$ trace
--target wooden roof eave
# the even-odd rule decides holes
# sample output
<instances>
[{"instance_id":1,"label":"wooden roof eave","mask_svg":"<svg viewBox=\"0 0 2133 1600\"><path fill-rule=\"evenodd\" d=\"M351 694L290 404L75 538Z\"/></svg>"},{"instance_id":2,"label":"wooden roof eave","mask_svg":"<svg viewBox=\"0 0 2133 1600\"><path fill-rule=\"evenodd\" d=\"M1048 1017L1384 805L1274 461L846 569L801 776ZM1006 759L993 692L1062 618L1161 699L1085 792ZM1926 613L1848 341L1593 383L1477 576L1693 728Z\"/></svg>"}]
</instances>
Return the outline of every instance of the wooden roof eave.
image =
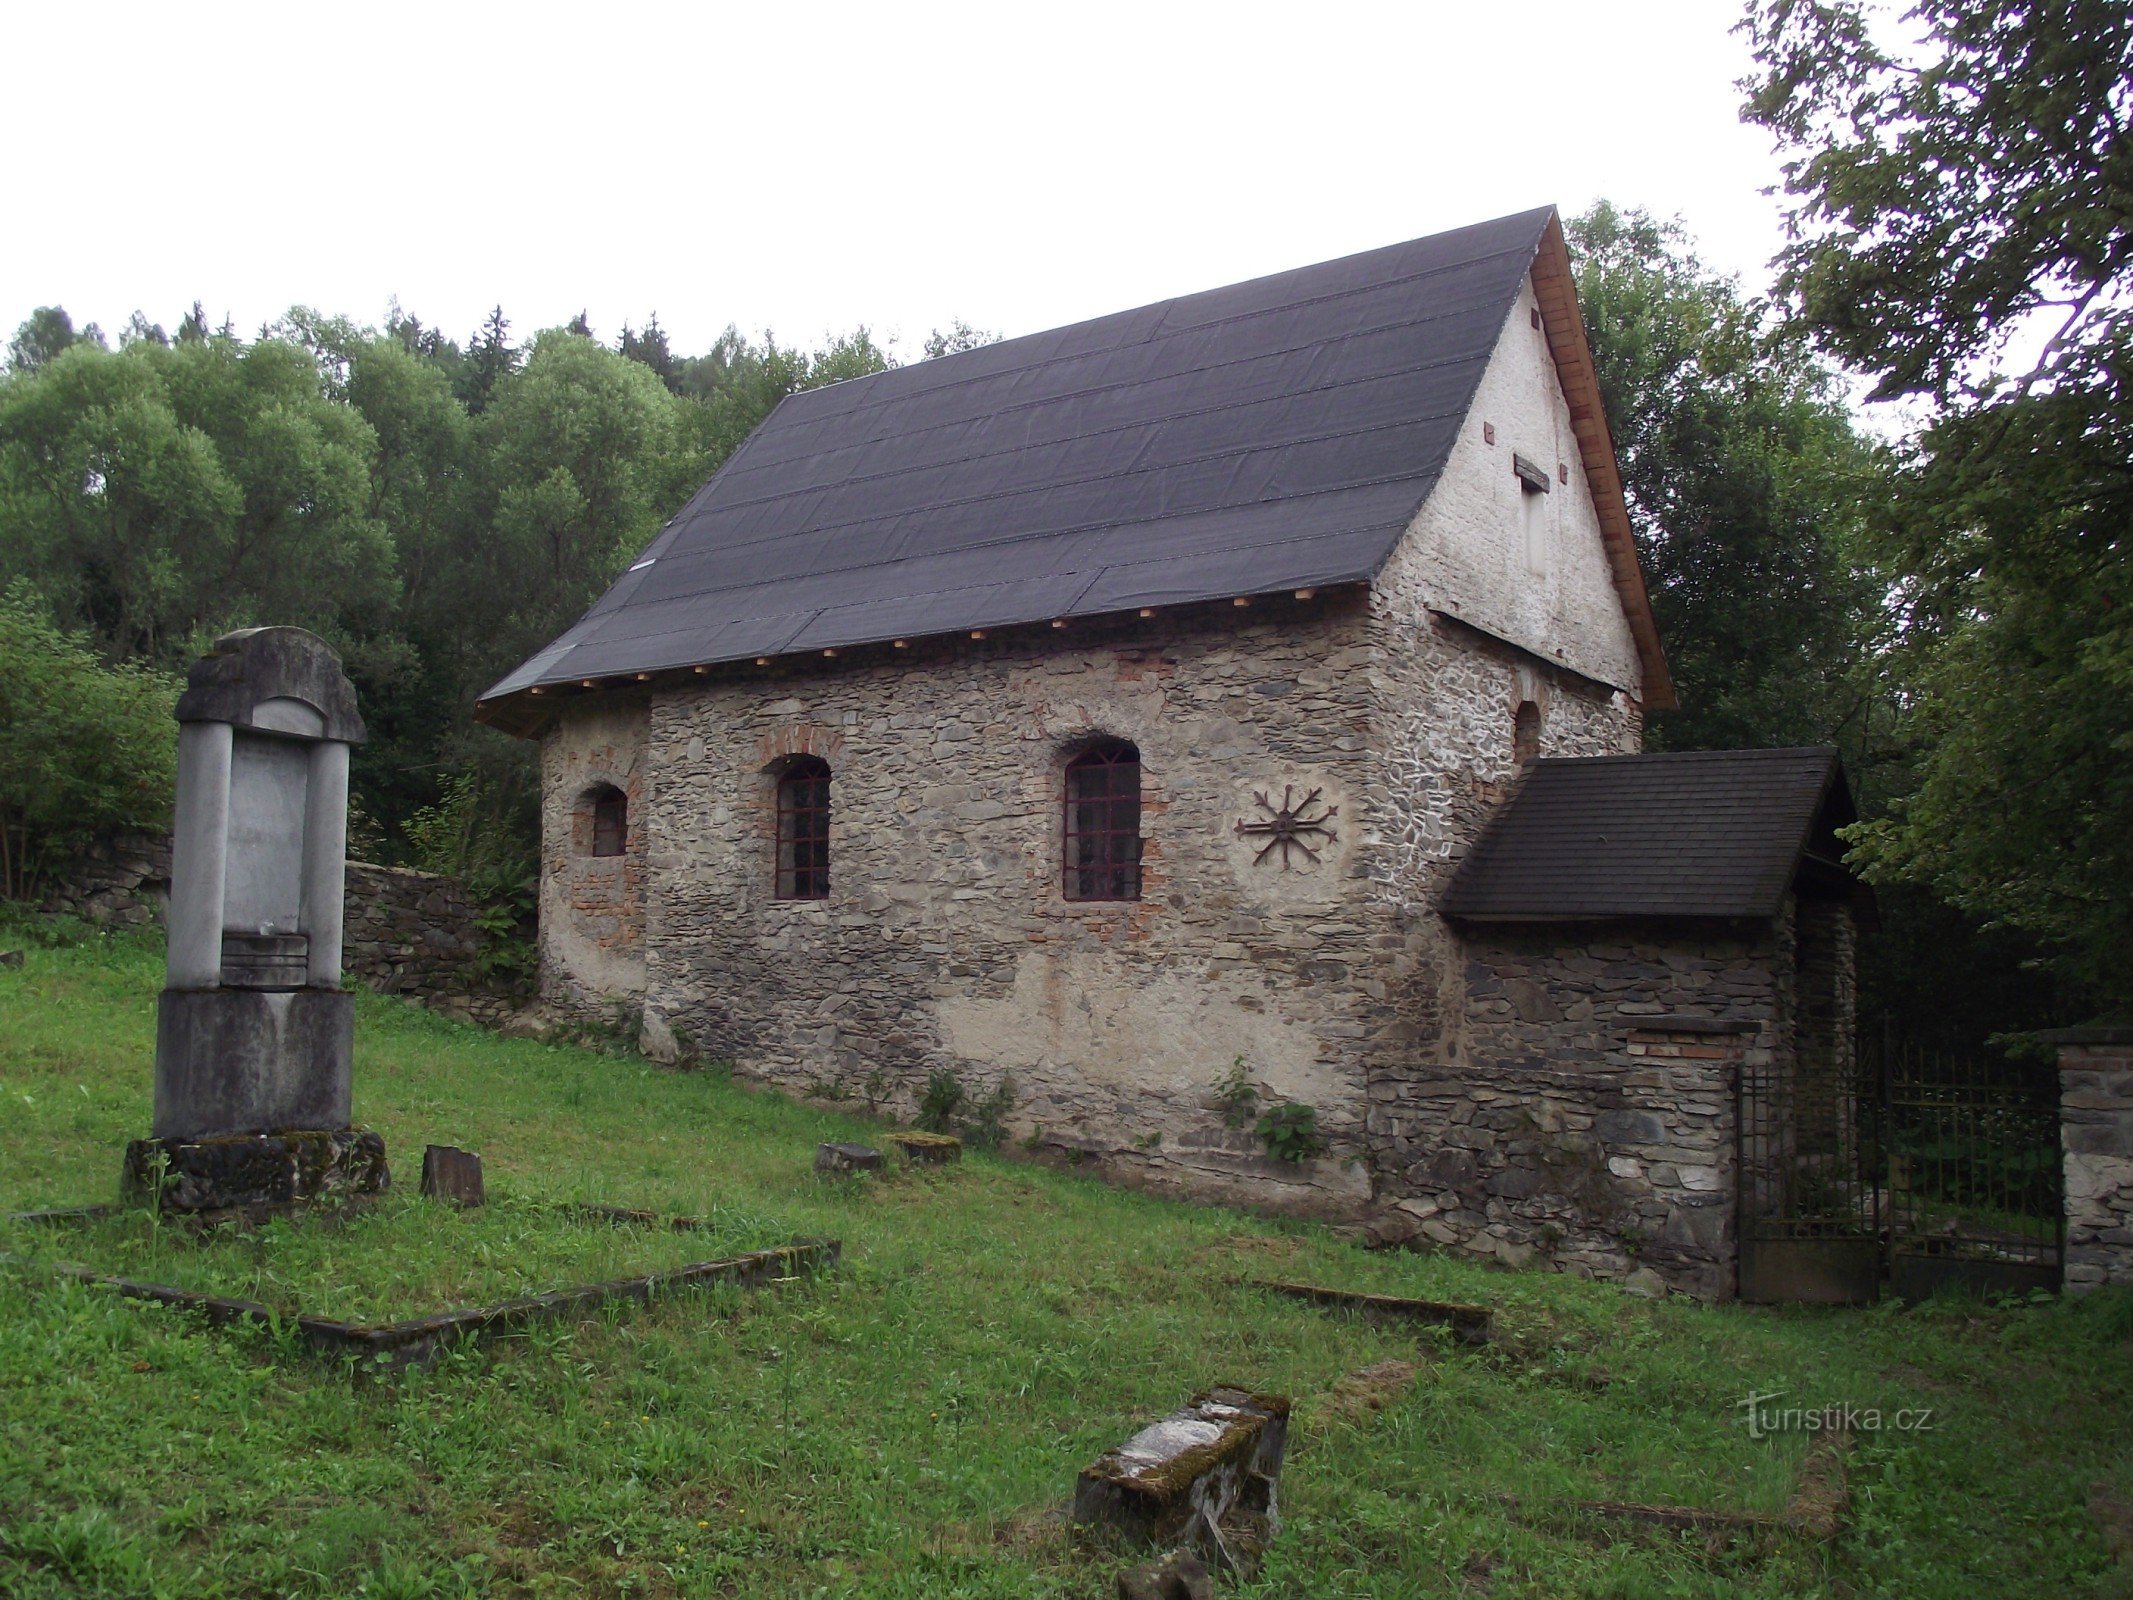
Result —
<instances>
[{"instance_id":1,"label":"wooden roof eave","mask_svg":"<svg viewBox=\"0 0 2133 1600\"><path fill-rule=\"evenodd\" d=\"M1613 583L1624 609L1639 654L1643 680L1641 702L1647 710L1671 710L1679 705L1653 614L1597 380L1597 373L1576 295L1574 273L1560 219L1552 216L1544 229L1532 270L1546 335L1570 413L1582 463L1598 516Z\"/></svg>"}]
</instances>

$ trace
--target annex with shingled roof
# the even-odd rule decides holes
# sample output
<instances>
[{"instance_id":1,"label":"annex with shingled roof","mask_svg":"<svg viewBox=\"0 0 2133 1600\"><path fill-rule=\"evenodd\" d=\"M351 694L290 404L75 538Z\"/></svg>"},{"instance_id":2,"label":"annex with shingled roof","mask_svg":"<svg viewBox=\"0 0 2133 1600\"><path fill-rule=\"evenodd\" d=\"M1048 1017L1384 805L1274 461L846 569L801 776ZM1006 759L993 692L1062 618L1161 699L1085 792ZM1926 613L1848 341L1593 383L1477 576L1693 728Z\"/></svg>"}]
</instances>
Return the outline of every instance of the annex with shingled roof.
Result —
<instances>
[{"instance_id":1,"label":"annex with shingled roof","mask_svg":"<svg viewBox=\"0 0 2133 1600\"><path fill-rule=\"evenodd\" d=\"M1129 1182L1367 1222L1375 1234L1624 1274L1640 1263L1702 1293L1724 1293L1726 1232L1696 1174L1647 1159L1653 1118L1691 1141L1706 1085L1604 1079L1639 1014L1701 1015L1753 1054L1792 1049L1802 852L1842 785L1826 758L1774 892L1710 916L1653 904L1609 913L1684 956L1594 997L1582 971L1497 970L1487 905L1528 892L1530 854L1621 888L1638 851L1672 852L1676 889L1720 869L1693 826L1596 847L1590 807L1637 789L1644 715L1672 703L1556 213L1547 208L791 395L576 624L488 692L480 716L543 744L543 993L558 1008L640 1007L647 1051L728 1059L755 1076L905 1114L943 1073L1001 1106L1018 1138ZM1724 793L1680 779L1675 818L1744 799L1773 839L1809 783L1796 753L1741 753ZM1540 906L1512 936L1603 967L1586 909ZM1231 1112L1244 1094L1307 1125L1304 1159L1277 1159ZM1524 1080L1504 1041L1554 1019L1546 1057L1589 1064L1592 1082ZM1769 867L1743 846L1735 876Z\"/></svg>"}]
</instances>

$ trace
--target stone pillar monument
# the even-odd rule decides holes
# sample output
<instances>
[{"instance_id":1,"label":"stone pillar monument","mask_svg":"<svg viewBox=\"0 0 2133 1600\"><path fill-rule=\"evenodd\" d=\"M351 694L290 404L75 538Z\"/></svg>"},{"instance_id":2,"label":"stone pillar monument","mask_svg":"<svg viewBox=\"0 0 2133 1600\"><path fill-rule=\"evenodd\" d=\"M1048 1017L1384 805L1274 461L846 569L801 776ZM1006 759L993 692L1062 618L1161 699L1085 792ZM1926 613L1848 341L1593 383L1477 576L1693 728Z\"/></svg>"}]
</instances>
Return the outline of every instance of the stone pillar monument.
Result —
<instances>
[{"instance_id":1,"label":"stone pillar monument","mask_svg":"<svg viewBox=\"0 0 2133 1600\"><path fill-rule=\"evenodd\" d=\"M352 686L325 641L299 628L266 626L227 634L191 670L176 712L180 730L166 985L159 1004L152 1138L128 1145L124 1187L176 1211L260 1210L376 1192L389 1182L382 1140L350 1125L353 998L340 988L349 749L365 737Z\"/></svg>"}]
</instances>

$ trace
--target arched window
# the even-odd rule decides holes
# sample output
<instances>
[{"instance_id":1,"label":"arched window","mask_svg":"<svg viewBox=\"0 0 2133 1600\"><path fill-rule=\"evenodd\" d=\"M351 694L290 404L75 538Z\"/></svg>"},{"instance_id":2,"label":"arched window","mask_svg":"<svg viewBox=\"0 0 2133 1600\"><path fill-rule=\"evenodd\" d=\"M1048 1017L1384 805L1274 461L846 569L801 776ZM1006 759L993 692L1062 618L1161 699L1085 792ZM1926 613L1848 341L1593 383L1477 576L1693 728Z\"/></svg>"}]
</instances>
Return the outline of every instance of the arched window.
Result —
<instances>
[{"instance_id":1,"label":"arched window","mask_svg":"<svg viewBox=\"0 0 2133 1600\"><path fill-rule=\"evenodd\" d=\"M590 841L591 854L596 857L617 857L626 853L628 825L628 802L626 794L615 786L603 784L590 791L588 796L591 818Z\"/></svg>"},{"instance_id":2,"label":"arched window","mask_svg":"<svg viewBox=\"0 0 2133 1600\"><path fill-rule=\"evenodd\" d=\"M819 757L796 757L777 778L777 897L784 899L827 899L829 891L830 766Z\"/></svg>"},{"instance_id":3,"label":"arched window","mask_svg":"<svg viewBox=\"0 0 2133 1600\"><path fill-rule=\"evenodd\" d=\"M1521 767L1539 755L1542 730L1542 720L1539 708L1533 701L1523 701L1514 714L1514 762Z\"/></svg>"},{"instance_id":4,"label":"arched window","mask_svg":"<svg viewBox=\"0 0 2133 1600\"><path fill-rule=\"evenodd\" d=\"M1063 893L1068 900L1131 901L1141 898L1141 768L1138 747L1122 741L1107 741L1074 757L1065 767L1063 841Z\"/></svg>"}]
</instances>

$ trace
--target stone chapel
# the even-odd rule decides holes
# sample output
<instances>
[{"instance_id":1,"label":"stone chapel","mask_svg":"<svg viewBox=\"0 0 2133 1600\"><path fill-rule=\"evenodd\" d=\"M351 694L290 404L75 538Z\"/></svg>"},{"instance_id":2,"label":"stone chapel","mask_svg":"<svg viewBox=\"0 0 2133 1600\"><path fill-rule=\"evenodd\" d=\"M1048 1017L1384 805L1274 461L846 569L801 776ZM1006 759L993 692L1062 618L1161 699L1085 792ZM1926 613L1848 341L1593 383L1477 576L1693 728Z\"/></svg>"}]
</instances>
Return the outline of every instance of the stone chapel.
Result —
<instances>
[{"instance_id":1,"label":"stone chapel","mask_svg":"<svg viewBox=\"0 0 2133 1600\"><path fill-rule=\"evenodd\" d=\"M1619 1277L1643 1268L1707 1298L1733 1292L1742 1075L1794 1084L1850 1070L1856 887L1840 865L1849 797L1831 750L1640 755L1644 714L1673 705L1557 215L1547 208L791 395L574 626L488 692L479 715L543 746L543 992L558 1007L637 1010L648 1051L730 1060L751 1077L908 1116L937 1071L981 1096L1011 1077L1013 1136L1128 1182L1361 1222L1376 1236ZM1279 1160L1219 1084L1311 1111L1319 1153Z\"/></svg>"}]
</instances>

